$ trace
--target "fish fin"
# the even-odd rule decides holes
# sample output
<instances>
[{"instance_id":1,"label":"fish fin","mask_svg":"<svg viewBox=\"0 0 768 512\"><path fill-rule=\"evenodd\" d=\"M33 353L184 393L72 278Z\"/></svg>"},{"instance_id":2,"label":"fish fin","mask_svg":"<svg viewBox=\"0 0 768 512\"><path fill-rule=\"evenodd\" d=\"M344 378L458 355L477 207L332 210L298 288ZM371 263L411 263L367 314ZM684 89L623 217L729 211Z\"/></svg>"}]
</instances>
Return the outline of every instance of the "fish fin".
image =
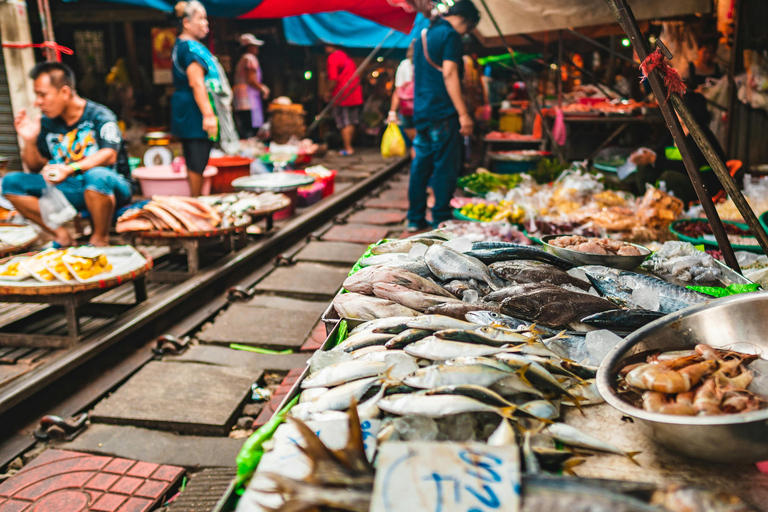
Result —
<instances>
[{"instance_id":1,"label":"fish fin","mask_svg":"<svg viewBox=\"0 0 768 512\"><path fill-rule=\"evenodd\" d=\"M545 334L546 333L542 330L538 328L536 323L532 323L528 328L528 331L538 336Z\"/></svg>"},{"instance_id":2,"label":"fish fin","mask_svg":"<svg viewBox=\"0 0 768 512\"><path fill-rule=\"evenodd\" d=\"M391 376L392 370L398 365L394 365L387 368L382 375L381 381L383 386L390 387L398 386L404 382L404 378L395 378Z\"/></svg>"},{"instance_id":3,"label":"fish fin","mask_svg":"<svg viewBox=\"0 0 768 512\"><path fill-rule=\"evenodd\" d=\"M572 476L578 476L572 469L576 467L585 463L587 459L581 458L575 458L564 462L562 466L562 470L563 472Z\"/></svg>"},{"instance_id":4,"label":"fish fin","mask_svg":"<svg viewBox=\"0 0 768 512\"><path fill-rule=\"evenodd\" d=\"M308 457L314 468L323 463L336 465L340 462L335 454L328 448L325 445L314 432L306 423L292 416L288 416L289 420L293 421L306 443L306 447L297 444L298 449Z\"/></svg>"},{"instance_id":5,"label":"fish fin","mask_svg":"<svg viewBox=\"0 0 768 512\"><path fill-rule=\"evenodd\" d=\"M643 452L639 451L634 451L632 452L626 452L625 455L628 459L636 465L641 466L634 457Z\"/></svg>"},{"instance_id":6,"label":"fish fin","mask_svg":"<svg viewBox=\"0 0 768 512\"><path fill-rule=\"evenodd\" d=\"M587 401L587 398L569 393L566 393L565 396L570 399L574 406L578 409L582 416L586 416L580 401Z\"/></svg>"},{"instance_id":7,"label":"fish fin","mask_svg":"<svg viewBox=\"0 0 768 512\"><path fill-rule=\"evenodd\" d=\"M532 363L530 363L526 365L513 372L518 374L525 384L533 386L526 376L525 375L526 373L529 369Z\"/></svg>"}]
</instances>

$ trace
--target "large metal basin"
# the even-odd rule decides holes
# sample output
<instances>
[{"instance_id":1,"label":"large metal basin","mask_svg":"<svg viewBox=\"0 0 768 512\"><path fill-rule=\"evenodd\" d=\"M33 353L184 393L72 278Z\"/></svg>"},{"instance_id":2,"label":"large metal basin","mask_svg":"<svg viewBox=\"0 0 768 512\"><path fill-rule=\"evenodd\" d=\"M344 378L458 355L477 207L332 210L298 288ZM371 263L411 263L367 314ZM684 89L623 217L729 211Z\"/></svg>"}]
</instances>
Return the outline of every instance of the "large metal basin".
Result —
<instances>
[{"instance_id":1,"label":"large metal basin","mask_svg":"<svg viewBox=\"0 0 768 512\"><path fill-rule=\"evenodd\" d=\"M600 366L597 377L598 390L606 402L624 414L633 418L647 429L648 435L655 441L676 452L696 459L719 462L739 462L744 463L768 460L768 410L764 410L734 415L689 417L647 412L631 405L616 394L616 374L626 360L636 354L656 349L663 350L689 349L700 342L718 348L725 348L768 356L768 292L756 292L716 300L692 306L657 320L634 332L608 354Z\"/></svg>"}]
</instances>

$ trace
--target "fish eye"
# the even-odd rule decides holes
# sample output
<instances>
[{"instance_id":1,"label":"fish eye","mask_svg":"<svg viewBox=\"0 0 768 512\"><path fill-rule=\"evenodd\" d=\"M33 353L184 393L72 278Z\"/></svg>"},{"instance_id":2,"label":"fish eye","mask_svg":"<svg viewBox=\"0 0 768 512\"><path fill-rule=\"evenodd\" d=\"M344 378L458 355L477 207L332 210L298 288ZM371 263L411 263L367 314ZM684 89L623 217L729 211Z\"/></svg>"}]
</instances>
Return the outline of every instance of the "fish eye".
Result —
<instances>
[{"instance_id":1,"label":"fish eye","mask_svg":"<svg viewBox=\"0 0 768 512\"><path fill-rule=\"evenodd\" d=\"M498 313L492 312L491 311L490 316L493 318L498 318L500 315Z\"/></svg>"}]
</instances>

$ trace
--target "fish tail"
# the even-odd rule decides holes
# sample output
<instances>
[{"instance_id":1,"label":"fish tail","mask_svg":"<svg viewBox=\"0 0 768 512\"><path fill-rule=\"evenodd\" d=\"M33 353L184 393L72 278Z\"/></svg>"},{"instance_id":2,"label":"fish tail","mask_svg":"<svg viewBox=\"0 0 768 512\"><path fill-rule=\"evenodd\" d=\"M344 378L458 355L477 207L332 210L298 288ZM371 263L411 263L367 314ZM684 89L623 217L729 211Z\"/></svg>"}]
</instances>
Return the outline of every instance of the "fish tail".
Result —
<instances>
[{"instance_id":1,"label":"fish tail","mask_svg":"<svg viewBox=\"0 0 768 512\"><path fill-rule=\"evenodd\" d=\"M634 458L639 454L643 452L639 451L634 451L632 452L625 452L625 456L632 462L637 466L641 466L638 461Z\"/></svg>"},{"instance_id":2,"label":"fish tail","mask_svg":"<svg viewBox=\"0 0 768 512\"><path fill-rule=\"evenodd\" d=\"M510 420L516 421L518 419L515 415L517 411L517 406L512 405L504 407L500 407L498 410L501 416Z\"/></svg>"},{"instance_id":3,"label":"fish tail","mask_svg":"<svg viewBox=\"0 0 768 512\"><path fill-rule=\"evenodd\" d=\"M572 401L574 405L579 411L582 415L583 416L585 416L585 413L581 404L581 401L587 401L588 399L584 397L571 394L572 393L566 393L566 396Z\"/></svg>"},{"instance_id":4,"label":"fish tail","mask_svg":"<svg viewBox=\"0 0 768 512\"><path fill-rule=\"evenodd\" d=\"M528 364L518 369L515 373L519 374L520 378L527 384L532 386L531 382L528 379L525 375L531 365L531 363Z\"/></svg>"},{"instance_id":5,"label":"fish tail","mask_svg":"<svg viewBox=\"0 0 768 512\"><path fill-rule=\"evenodd\" d=\"M573 469L574 468L585 463L587 459L581 458L577 458L575 459L571 459L563 463L562 467L562 471L572 476L577 476Z\"/></svg>"},{"instance_id":6,"label":"fish tail","mask_svg":"<svg viewBox=\"0 0 768 512\"><path fill-rule=\"evenodd\" d=\"M391 373L396 366L397 365L393 365L386 369L381 376L381 381L383 386L388 387L394 387L402 384L405 378L398 378L392 377Z\"/></svg>"}]
</instances>

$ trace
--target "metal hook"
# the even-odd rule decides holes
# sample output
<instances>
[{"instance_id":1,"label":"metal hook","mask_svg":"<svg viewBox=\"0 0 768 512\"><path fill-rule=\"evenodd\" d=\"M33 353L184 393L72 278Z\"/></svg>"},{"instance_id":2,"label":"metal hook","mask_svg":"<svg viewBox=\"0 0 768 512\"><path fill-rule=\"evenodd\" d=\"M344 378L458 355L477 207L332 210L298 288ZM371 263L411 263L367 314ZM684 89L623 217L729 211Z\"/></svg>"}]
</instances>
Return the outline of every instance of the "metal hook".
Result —
<instances>
[{"instance_id":1,"label":"metal hook","mask_svg":"<svg viewBox=\"0 0 768 512\"><path fill-rule=\"evenodd\" d=\"M60 439L71 441L88 426L86 424L88 417L87 413L83 413L76 417L71 417L65 420L59 416L51 415L44 416L40 421L40 427L33 432L34 437L39 440Z\"/></svg>"}]
</instances>

